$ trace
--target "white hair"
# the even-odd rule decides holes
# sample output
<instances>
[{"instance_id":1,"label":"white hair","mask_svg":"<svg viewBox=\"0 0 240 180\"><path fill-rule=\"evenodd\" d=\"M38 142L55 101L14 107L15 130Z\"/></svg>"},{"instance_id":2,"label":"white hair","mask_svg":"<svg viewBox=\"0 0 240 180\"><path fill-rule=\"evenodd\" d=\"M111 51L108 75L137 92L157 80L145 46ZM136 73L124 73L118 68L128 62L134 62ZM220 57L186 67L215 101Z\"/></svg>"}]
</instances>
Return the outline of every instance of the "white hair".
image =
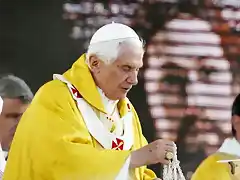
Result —
<instances>
[{"instance_id":1,"label":"white hair","mask_svg":"<svg viewBox=\"0 0 240 180\"><path fill-rule=\"evenodd\" d=\"M86 54L86 62L88 65L89 67L89 58L91 55L95 55L104 62L108 64L113 62L117 59L122 46L120 45L123 43L127 45L144 48L144 44L142 40L138 38L120 38L122 39L117 39L109 41L105 41L89 45L88 50Z\"/></svg>"},{"instance_id":2,"label":"white hair","mask_svg":"<svg viewBox=\"0 0 240 180\"><path fill-rule=\"evenodd\" d=\"M16 98L20 99L23 103L30 103L33 97L33 94L30 88L26 83L25 81L18 77L13 75L7 75L0 78L0 96L3 98Z\"/></svg>"}]
</instances>

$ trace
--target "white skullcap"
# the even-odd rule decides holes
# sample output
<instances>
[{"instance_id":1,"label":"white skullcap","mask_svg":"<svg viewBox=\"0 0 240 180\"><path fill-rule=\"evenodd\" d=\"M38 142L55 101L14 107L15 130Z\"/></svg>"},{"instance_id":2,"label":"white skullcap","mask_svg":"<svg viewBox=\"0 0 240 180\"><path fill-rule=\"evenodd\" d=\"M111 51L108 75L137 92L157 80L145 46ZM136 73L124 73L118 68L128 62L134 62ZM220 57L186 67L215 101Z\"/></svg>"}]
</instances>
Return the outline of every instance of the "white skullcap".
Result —
<instances>
[{"instance_id":1,"label":"white skullcap","mask_svg":"<svg viewBox=\"0 0 240 180\"><path fill-rule=\"evenodd\" d=\"M113 21L113 23L105 25L96 31L92 37L90 43L90 45L95 44L100 42L104 42L114 40L130 38L135 38L139 39L139 37L135 31L133 29L126 25L118 23L114 23Z\"/></svg>"},{"instance_id":2,"label":"white skullcap","mask_svg":"<svg viewBox=\"0 0 240 180\"><path fill-rule=\"evenodd\" d=\"M0 95L0 114L1 114L3 106L3 100Z\"/></svg>"}]
</instances>

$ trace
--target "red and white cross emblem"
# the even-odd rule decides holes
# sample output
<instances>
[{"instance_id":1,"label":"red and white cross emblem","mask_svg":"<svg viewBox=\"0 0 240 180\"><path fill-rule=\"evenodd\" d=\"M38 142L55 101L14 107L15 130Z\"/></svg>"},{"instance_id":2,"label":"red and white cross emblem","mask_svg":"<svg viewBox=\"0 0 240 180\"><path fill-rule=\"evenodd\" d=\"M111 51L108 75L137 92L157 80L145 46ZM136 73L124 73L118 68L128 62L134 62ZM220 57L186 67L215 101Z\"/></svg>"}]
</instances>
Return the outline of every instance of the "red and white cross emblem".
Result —
<instances>
[{"instance_id":1,"label":"red and white cross emblem","mask_svg":"<svg viewBox=\"0 0 240 180\"><path fill-rule=\"evenodd\" d=\"M116 142L114 141L112 141L112 149L115 150L123 150L124 142L124 141L118 138L116 138Z\"/></svg>"},{"instance_id":2,"label":"red and white cross emblem","mask_svg":"<svg viewBox=\"0 0 240 180\"><path fill-rule=\"evenodd\" d=\"M79 92L75 87L71 87L72 94L77 98L81 98L81 96Z\"/></svg>"}]
</instances>

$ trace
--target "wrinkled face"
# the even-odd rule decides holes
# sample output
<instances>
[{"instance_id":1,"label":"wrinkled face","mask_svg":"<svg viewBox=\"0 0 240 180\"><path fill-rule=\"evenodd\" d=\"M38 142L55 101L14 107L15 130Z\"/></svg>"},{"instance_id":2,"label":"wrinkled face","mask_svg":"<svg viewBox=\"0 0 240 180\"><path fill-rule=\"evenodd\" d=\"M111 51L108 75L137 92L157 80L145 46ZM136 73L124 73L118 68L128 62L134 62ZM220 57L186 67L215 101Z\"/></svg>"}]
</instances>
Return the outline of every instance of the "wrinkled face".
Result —
<instances>
[{"instance_id":1,"label":"wrinkled face","mask_svg":"<svg viewBox=\"0 0 240 180\"><path fill-rule=\"evenodd\" d=\"M19 121L23 113L24 113L28 106L28 104L23 104L21 100L19 99L11 99L5 98L2 100L4 100L2 112L0 115L0 134L2 149L6 151L10 149L9 148L10 146Z\"/></svg>"},{"instance_id":2,"label":"wrinkled face","mask_svg":"<svg viewBox=\"0 0 240 180\"><path fill-rule=\"evenodd\" d=\"M106 64L95 56L91 56L89 60L90 66L92 72L98 87L102 89L105 94L109 99L116 100L125 98L128 92L132 87L132 86L136 85L138 81L137 78L139 70L143 65L143 47L135 47L126 45L122 47L118 57L113 63Z\"/></svg>"}]
</instances>

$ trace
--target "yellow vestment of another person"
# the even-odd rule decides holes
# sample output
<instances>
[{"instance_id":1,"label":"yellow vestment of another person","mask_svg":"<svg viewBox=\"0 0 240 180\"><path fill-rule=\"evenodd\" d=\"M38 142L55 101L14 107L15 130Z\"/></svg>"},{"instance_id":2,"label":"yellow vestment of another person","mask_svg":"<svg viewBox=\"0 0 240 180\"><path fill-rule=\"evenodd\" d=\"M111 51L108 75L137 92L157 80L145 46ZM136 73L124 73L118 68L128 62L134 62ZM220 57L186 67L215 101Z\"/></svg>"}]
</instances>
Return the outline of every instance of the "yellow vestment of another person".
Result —
<instances>
[{"instance_id":1,"label":"yellow vestment of another person","mask_svg":"<svg viewBox=\"0 0 240 180\"><path fill-rule=\"evenodd\" d=\"M236 161L240 156L240 145L238 141L234 138L229 138L224 141L224 142L220 149L215 153L202 162L200 166L198 167L191 180L240 180L240 161ZM218 162L221 161L223 162Z\"/></svg>"},{"instance_id":2,"label":"yellow vestment of another person","mask_svg":"<svg viewBox=\"0 0 240 180\"><path fill-rule=\"evenodd\" d=\"M123 99L118 102L118 107L121 118L130 110L132 114L132 124L133 144L129 150L120 150L104 148L90 133L82 114L79 110L77 104L69 90L69 85L56 79L47 83L41 87L35 96L30 106L23 116L17 129L11 148L3 180L114 180L129 158L131 151L138 149L148 144L142 134L141 126L137 115L133 107L127 98ZM71 69L64 73L63 77L74 86L70 88L76 88L74 94L79 92L76 96L81 96L97 114L105 111L101 98L91 74L85 61L85 54L73 64ZM150 180L156 178L155 174L150 170L145 167L132 169L132 178L139 180ZM98 131L101 133L101 127L93 127Z\"/></svg>"}]
</instances>

